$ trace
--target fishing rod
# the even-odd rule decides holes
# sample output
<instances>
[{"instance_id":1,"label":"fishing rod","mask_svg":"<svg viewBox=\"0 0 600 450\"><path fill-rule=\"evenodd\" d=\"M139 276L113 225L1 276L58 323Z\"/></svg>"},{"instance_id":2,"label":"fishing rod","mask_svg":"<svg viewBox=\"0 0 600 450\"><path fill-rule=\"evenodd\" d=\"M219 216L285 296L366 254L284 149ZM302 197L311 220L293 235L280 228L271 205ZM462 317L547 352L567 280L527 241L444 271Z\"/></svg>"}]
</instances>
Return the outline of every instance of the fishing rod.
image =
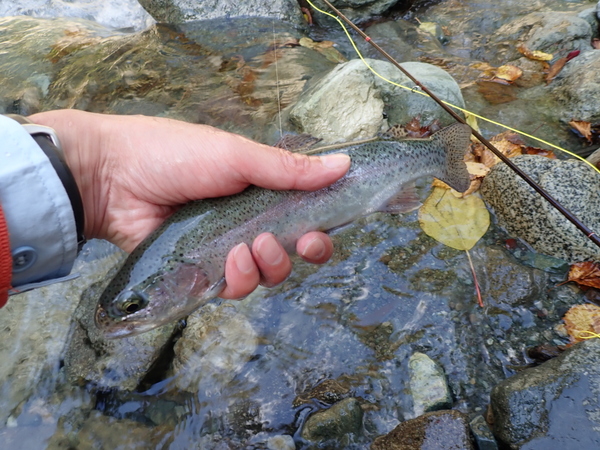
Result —
<instances>
[{"instance_id":1,"label":"fishing rod","mask_svg":"<svg viewBox=\"0 0 600 450\"><path fill-rule=\"evenodd\" d=\"M472 134L485 146L544 198L567 219L579 229L582 233L596 245L600 248L600 239L596 233L585 225L579 219L563 206L516 165L507 157L498 150L493 144L472 127L461 117L404 68L390 55L327 0L322 0L338 17L346 23L383 56L395 66L426 94L448 113L457 121L470 127Z\"/></svg>"}]
</instances>

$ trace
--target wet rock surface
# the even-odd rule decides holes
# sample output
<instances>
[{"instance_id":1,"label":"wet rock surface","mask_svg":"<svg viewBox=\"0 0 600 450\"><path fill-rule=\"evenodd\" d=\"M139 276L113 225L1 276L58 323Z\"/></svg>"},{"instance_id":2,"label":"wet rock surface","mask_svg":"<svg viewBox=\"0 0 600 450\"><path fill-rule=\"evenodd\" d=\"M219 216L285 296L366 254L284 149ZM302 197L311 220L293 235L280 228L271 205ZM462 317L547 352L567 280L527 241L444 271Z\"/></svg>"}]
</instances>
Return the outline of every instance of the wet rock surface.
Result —
<instances>
[{"instance_id":1,"label":"wet rock surface","mask_svg":"<svg viewBox=\"0 0 600 450\"><path fill-rule=\"evenodd\" d=\"M172 375L177 388L190 392L197 392L203 384L215 384L224 386L236 376L240 369L254 354L258 346L258 336L244 315L237 312L235 306L226 303L219 306L210 304L203 307L188 317L186 326L174 347L174 357L172 365Z\"/></svg>"},{"instance_id":2,"label":"wet rock surface","mask_svg":"<svg viewBox=\"0 0 600 450\"><path fill-rule=\"evenodd\" d=\"M539 252L571 262L600 260L600 250L574 226L502 162L494 167L482 185L481 192L485 200L493 207L499 222L511 235L521 238ZM530 155L513 158L514 162L542 187L591 229L600 229L600 216L596 213L600 207L600 175L585 163L573 160L561 161Z\"/></svg>"},{"instance_id":3,"label":"wet rock surface","mask_svg":"<svg viewBox=\"0 0 600 450\"><path fill-rule=\"evenodd\" d=\"M600 354L600 341L594 339L574 345L560 356L534 368L527 369L500 383L491 392L491 408L493 415L493 430L496 437L509 448L545 449L550 448L597 448L600 444L599 384L600 372L598 365Z\"/></svg>"},{"instance_id":4,"label":"wet rock surface","mask_svg":"<svg viewBox=\"0 0 600 450\"><path fill-rule=\"evenodd\" d=\"M472 443L466 416L458 411L447 410L428 413L411 420L406 421L400 424L385 436L376 438L371 446L371 450L405 450L420 449L471 450L475 448Z\"/></svg>"},{"instance_id":5,"label":"wet rock surface","mask_svg":"<svg viewBox=\"0 0 600 450\"><path fill-rule=\"evenodd\" d=\"M359 433L362 427L363 412L358 400L354 398L347 398L333 405L328 409L319 411L311 415L305 423L301 434L302 438L311 443L324 443L328 441L335 442L342 445L348 445L352 440L352 436L347 436L355 433Z\"/></svg>"}]
</instances>

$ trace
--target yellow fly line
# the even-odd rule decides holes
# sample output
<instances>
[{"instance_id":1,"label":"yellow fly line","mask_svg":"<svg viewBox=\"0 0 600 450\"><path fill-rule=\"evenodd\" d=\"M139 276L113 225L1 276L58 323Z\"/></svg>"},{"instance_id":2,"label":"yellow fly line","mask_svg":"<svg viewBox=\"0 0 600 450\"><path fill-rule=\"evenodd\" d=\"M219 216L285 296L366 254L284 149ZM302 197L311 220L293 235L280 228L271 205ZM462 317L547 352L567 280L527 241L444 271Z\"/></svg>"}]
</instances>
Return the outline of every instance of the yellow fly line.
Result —
<instances>
[{"instance_id":1,"label":"yellow fly line","mask_svg":"<svg viewBox=\"0 0 600 450\"><path fill-rule=\"evenodd\" d=\"M464 113L465 115L474 117L503 128L517 133L532 139L576 158L584 162L600 173L600 169L585 159L578 155L561 147L519 130L487 118L458 106L442 100L442 102L448 106ZM313 9L336 20L342 28L360 59L372 73L384 81L398 87L424 96L429 97L426 93L414 88L408 87L390 80L381 75L370 66L359 50L344 23L336 16L315 6L310 0L307 0Z\"/></svg>"}]
</instances>

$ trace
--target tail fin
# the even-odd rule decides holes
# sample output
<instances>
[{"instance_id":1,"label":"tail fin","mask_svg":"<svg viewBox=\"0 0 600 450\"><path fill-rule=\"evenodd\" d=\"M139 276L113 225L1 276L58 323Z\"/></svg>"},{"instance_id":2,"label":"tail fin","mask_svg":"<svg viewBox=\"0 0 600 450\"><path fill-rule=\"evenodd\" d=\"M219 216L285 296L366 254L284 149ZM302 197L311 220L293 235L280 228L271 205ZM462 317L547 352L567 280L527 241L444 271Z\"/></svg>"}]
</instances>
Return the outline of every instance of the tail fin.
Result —
<instances>
[{"instance_id":1,"label":"tail fin","mask_svg":"<svg viewBox=\"0 0 600 450\"><path fill-rule=\"evenodd\" d=\"M464 192L470 187L470 179L464 159L470 140L471 128L465 124L457 123L444 128L433 134L431 139L440 143L446 152L446 162L444 170L435 176L459 192Z\"/></svg>"}]
</instances>

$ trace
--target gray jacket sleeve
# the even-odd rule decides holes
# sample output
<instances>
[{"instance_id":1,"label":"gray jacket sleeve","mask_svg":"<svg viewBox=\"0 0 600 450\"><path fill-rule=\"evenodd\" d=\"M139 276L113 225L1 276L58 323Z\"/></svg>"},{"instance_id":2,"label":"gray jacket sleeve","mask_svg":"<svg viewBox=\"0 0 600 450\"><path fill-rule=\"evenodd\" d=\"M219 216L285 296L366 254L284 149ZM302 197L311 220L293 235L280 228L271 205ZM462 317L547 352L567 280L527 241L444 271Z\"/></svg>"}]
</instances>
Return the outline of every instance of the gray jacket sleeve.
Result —
<instances>
[{"instance_id":1,"label":"gray jacket sleeve","mask_svg":"<svg viewBox=\"0 0 600 450\"><path fill-rule=\"evenodd\" d=\"M0 200L7 223L13 262L12 286L16 287L26 284L65 276L71 271L77 252L77 236L75 220L70 200L64 187L49 160L26 130L17 122L7 117L0 116Z\"/></svg>"}]
</instances>

